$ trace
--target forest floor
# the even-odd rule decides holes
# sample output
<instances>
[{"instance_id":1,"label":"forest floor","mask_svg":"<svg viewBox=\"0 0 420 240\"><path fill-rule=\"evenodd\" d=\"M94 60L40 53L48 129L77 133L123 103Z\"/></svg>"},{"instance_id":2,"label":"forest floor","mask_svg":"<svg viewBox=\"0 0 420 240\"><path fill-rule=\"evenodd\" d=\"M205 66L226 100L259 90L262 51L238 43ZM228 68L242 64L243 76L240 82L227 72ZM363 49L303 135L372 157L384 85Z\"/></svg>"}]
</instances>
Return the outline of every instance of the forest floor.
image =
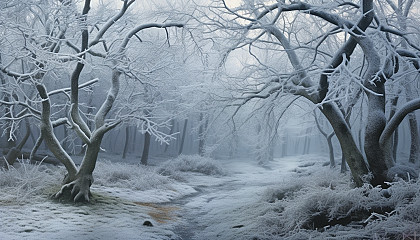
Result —
<instances>
[{"instance_id":1,"label":"forest floor","mask_svg":"<svg viewBox=\"0 0 420 240\"><path fill-rule=\"evenodd\" d=\"M0 177L0 240L17 239L77 239L81 240L106 239L169 239L180 240L197 239L201 240L210 239L287 239L309 239L323 239L327 236L337 236L336 232L344 231L347 235L353 232L344 229L325 226L325 231L309 230L297 230L296 235L278 231L279 226L285 226L278 217L283 218L285 222L297 221L293 228L298 229L303 221L301 211L314 215L308 209L320 209L305 202L309 199L309 203L326 204L315 197L307 197L308 193L323 197L337 195L338 202L343 202L339 197L345 193L349 195L348 178L324 166L327 161L327 157L315 155L307 155L276 159L263 166L258 165L255 161L242 159L226 160L200 159L196 156L163 162L161 158L151 162L154 166L148 168L131 164L113 163L105 160L116 156L102 156L106 162L98 165L92 190L93 196L91 203L85 204L76 204L52 200L48 196L57 190L57 178L62 177L63 168L22 165L9 173L2 170ZM418 185L398 187L410 194L416 208L409 209L415 214L420 213L420 197ZM398 239L404 239L404 233L412 234L420 228L419 219L413 219L403 226L399 225ZM359 231L361 238L368 239L372 231L387 231L392 229L385 226L364 232L356 226L355 231ZM318 189L318 193L305 190L304 184L316 184L319 188L312 186L307 189ZM301 197L289 202L285 196L301 194ZM401 219L387 221L386 216L379 224L393 224ZM287 216L288 208L280 204L287 204L293 208L292 216ZM372 226L379 226L376 218L369 220ZM339 190L340 180L337 178L343 179L343 191ZM348 235L337 239L353 239L352 235ZM318 176L312 177L314 171L320 172ZM389 214L390 219L398 214ZM193 165L201 161L200 165Z\"/></svg>"},{"instance_id":2,"label":"forest floor","mask_svg":"<svg viewBox=\"0 0 420 240\"><path fill-rule=\"evenodd\" d=\"M236 160L222 163L226 175L208 175L196 172L182 172L178 178L182 177L182 181L172 181L165 188L150 189L137 191L129 188L92 185L93 198L90 204L82 204L64 203L49 199L47 196L22 199L18 201L8 200L5 191L0 192L3 199L0 203L0 239L149 239L222 239L221 234L231 235L240 232L247 223L244 219L231 219L230 213L250 202L257 201L260 193L268 186L282 180L291 173L292 166L298 164L288 162L284 159L271 162L269 167L264 168L249 160ZM147 226L143 225L147 220L154 226Z\"/></svg>"}]
</instances>

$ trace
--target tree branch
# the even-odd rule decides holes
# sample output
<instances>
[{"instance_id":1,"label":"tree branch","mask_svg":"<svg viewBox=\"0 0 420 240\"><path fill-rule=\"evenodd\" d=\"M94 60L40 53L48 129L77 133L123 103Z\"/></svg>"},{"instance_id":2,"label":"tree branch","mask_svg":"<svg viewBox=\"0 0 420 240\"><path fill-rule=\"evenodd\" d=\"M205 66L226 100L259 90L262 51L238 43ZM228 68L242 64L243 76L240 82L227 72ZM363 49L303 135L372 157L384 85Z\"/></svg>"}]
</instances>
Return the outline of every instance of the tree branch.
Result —
<instances>
[{"instance_id":1,"label":"tree branch","mask_svg":"<svg viewBox=\"0 0 420 240\"><path fill-rule=\"evenodd\" d=\"M44 139L48 147L55 157L61 161L66 168L69 174L69 176L73 177L77 174L77 169L74 163L69 155L65 151L62 147L58 140L55 136L53 132L53 125L50 119L51 117L51 105L47 93L45 86L41 84L37 84L36 88L42 100L42 107L41 122L40 126L42 139L40 136L39 141Z\"/></svg>"},{"instance_id":2,"label":"tree branch","mask_svg":"<svg viewBox=\"0 0 420 240\"><path fill-rule=\"evenodd\" d=\"M105 118L111 109L114 103L119 91L119 78L121 74L121 70L116 67L117 63L115 59L114 61L115 69L113 70L112 75L111 83L112 83L111 87L108 92L106 99L103 103L95 116L95 122L96 128L102 127L105 123ZM150 28L157 28L178 27L182 27L185 25L182 23L162 23L164 24L156 23L149 23L143 24L138 26L130 31L125 37L122 42L118 50L118 54L120 58L124 53L126 47L131 38L137 33L142 30Z\"/></svg>"},{"instance_id":3,"label":"tree branch","mask_svg":"<svg viewBox=\"0 0 420 240\"><path fill-rule=\"evenodd\" d=\"M322 101L326 97L328 90L329 85L328 80L328 74L334 71L334 69L338 67L342 62L344 60L343 57L344 56L349 60L357 45L356 37L350 36L349 40L339 49L331 60L327 68L323 72L320 77L319 82L319 89L318 87L319 95L319 101ZM361 31L365 31L372 21L373 19L373 5L372 1L363 1L363 17L359 21L357 26Z\"/></svg>"},{"instance_id":4,"label":"tree branch","mask_svg":"<svg viewBox=\"0 0 420 240\"><path fill-rule=\"evenodd\" d=\"M395 130L399 125L406 115L416 110L420 109L420 98L419 98L408 102L399 109L390 120L386 126L380 137L379 142L381 146L385 146L384 145L390 138Z\"/></svg>"},{"instance_id":5,"label":"tree branch","mask_svg":"<svg viewBox=\"0 0 420 240\"><path fill-rule=\"evenodd\" d=\"M59 89L48 92L48 96L52 96L56 94L63 93L65 93L71 91L71 88L61 88L63 89ZM78 88L80 89L91 85L98 82L100 80L97 78L94 79L89 81L85 83L79 85Z\"/></svg>"},{"instance_id":6,"label":"tree branch","mask_svg":"<svg viewBox=\"0 0 420 240\"><path fill-rule=\"evenodd\" d=\"M88 138L91 136L91 132L85 121L80 117L79 110L78 102L79 90L79 86L78 82L79 82L80 75L84 67L84 63L81 61L79 61L76 66L76 67L71 76L71 102L72 106L70 114L71 118L71 123L77 125L76 129L80 129ZM88 47L88 39L89 35L86 21L87 19L87 15L90 9L90 0L85 0L84 6L82 11L82 15L79 17L81 25L82 36L82 40L80 52L84 52ZM85 60L86 55L85 53L80 57Z\"/></svg>"},{"instance_id":7,"label":"tree branch","mask_svg":"<svg viewBox=\"0 0 420 240\"><path fill-rule=\"evenodd\" d=\"M100 42L101 39L108 29L124 15L129 6L135 2L135 0L129 0L131 1L125 0L123 6L118 14L117 14L108 20L105 24L99 31L95 38L90 42L89 47L95 45Z\"/></svg>"}]
</instances>

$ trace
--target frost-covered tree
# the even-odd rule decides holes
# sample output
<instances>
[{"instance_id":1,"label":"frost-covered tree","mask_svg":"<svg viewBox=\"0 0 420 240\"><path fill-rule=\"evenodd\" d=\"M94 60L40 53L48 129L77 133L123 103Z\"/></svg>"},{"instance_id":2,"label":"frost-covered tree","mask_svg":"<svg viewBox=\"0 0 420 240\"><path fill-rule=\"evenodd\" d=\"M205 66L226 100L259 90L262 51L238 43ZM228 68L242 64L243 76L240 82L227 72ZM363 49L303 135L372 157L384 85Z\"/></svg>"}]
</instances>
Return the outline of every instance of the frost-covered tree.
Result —
<instances>
[{"instance_id":1,"label":"frost-covered tree","mask_svg":"<svg viewBox=\"0 0 420 240\"><path fill-rule=\"evenodd\" d=\"M137 4L135 0L125 0L105 6L101 6L88 0L82 2L69 0L32 0L28 1L2 1L1 6L0 46L2 57L0 69L7 76L8 84L1 91L14 91L18 97L2 101L2 105L23 108L18 114L2 119L14 123L25 118L35 119L39 122L40 135L33 151L34 153L43 140L52 153L67 169L62 188L54 197L61 197L69 192L73 201L89 201L90 187L93 182L92 174L94 170L104 135L123 122L135 122L164 143L171 137L159 129L166 125L144 114L144 109L139 109L139 105L119 105L117 101L121 86L131 81L139 85L143 84L139 71L146 68L138 56L130 54L130 50L143 43L140 34L145 31L163 31L166 39L173 31L168 29L184 27L184 21L180 19L173 20L167 19L161 23L149 22L147 18L136 18L128 10ZM85 154L81 165L77 166L58 140L53 130L54 127L64 124L76 133L86 147ZM108 88L104 95L97 94L94 99L101 102L99 108L87 114L80 99L81 90L93 84L100 84ZM55 96L60 94L67 97L67 102L59 102ZM21 17L10 17L7 12L19 12ZM65 105L69 107L69 112L60 115ZM92 121L92 127L88 126L87 121ZM30 90L36 92L33 96L29 94ZM135 10L141 11L140 3ZM116 4L119 10L112 10Z\"/></svg>"},{"instance_id":2,"label":"frost-covered tree","mask_svg":"<svg viewBox=\"0 0 420 240\"><path fill-rule=\"evenodd\" d=\"M412 19L409 13L419 11L419 6L413 4L416 2L412 0L406 1L399 1L395 3L393 1L387 0L386 4L382 2L378 1L380 12L379 17L386 18L387 23L397 26L402 32L419 31L415 26L417 19ZM418 88L416 83L420 77L417 73L413 72L413 69L409 66L413 63L402 63L400 67L403 73L400 77L400 81L396 82L398 90L400 85L404 89L406 102L409 102L418 96ZM409 161L413 163L419 161L420 155L420 144L417 118L414 112L408 114L408 118L410 133L410 150ZM409 43L407 41L414 41L418 42L419 39L414 38L409 35L405 37L400 36L390 39L391 43L399 46L402 50L406 50L410 51ZM391 118L396 111L390 111ZM395 98L395 106L397 103L399 98ZM408 74L411 72L416 74Z\"/></svg>"},{"instance_id":3,"label":"frost-covered tree","mask_svg":"<svg viewBox=\"0 0 420 240\"><path fill-rule=\"evenodd\" d=\"M248 52L248 59L237 63L243 71L227 70L236 89L236 94L231 99L235 102L232 106L242 106L254 99L263 99L269 103L282 96L294 95L303 97L320 109L333 128L350 169L355 183L360 186L367 180L366 175L371 174L370 183L375 185L382 184L393 176L387 176L388 172L395 164L393 157L391 144L392 134L405 116L409 113L420 108L420 99L414 99L401 106L390 119L386 118L387 83L392 79L399 82L408 68L413 72L419 72L419 32L414 23L412 30L399 29L387 23L387 18L378 18L374 0L350 1L275 1L253 0L237 2L218 0L212 2L210 11L203 7L197 20L206 26L215 46L226 49L226 63L237 53ZM359 100L355 95L363 88L364 109L367 109L363 149L359 148L352 133L350 124L346 119L346 109L352 107ZM413 6L406 16L416 22L414 11L418 11L418 6ZM405 45L392 40L396 38L404 39Z\"/></svg>"},{"instance_id":4,"label":"frost-covered tree","mask_svg":"<svg viewBox=\"0 0 420 240\"><path fill-rule=\"evenodd\" d=\"M333 138L335 134L333 130L331 133L326 132L322 127L320 122L317 116L316 111L314 111L314 116L316 125L319 131L325 138L327 142L328 148L329 153L330 165L331 168L335 168L336 165L335 164L334 151L332 139Z\"/></svg>"}]
</instances>

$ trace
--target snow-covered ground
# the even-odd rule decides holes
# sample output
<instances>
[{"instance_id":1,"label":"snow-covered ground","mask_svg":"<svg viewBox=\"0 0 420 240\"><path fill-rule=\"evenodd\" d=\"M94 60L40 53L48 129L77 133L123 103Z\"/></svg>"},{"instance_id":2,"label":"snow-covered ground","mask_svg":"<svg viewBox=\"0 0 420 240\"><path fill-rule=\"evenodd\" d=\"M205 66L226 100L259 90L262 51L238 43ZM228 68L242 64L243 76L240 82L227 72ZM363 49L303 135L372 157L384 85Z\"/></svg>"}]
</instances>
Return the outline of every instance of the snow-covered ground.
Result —
<instances>
[{"instance_id":1,"label":"snow-covered ground","mask_svg":"<svg viewBox=\"0 0 420 240\"><path fill-rule=\"evenodd\" d=\"M177 159L168 161L154 160L152 167L143 167L131 164L112 163L103 159L98 165L94 176L95 181L92 187L93 201L88 204L76 204L54 201L47 197L59 188L57 184L64 171L55 167L24 165L8 172L2 171L0 177L0 239L198 239L328 239L370 239L413 239L414 234L420 233L420 189L418 183L398 182L386 191L369 187L354 189L349 186L349 176L323 165L328 161L326 157L315 155L306 155L276 159L263 167L252 160L237 159L229 160L216 160L194 156L182 156ZM362 214L368 214L360 225L356 220L347 226L342 226L334 221ZM375 203L379 209L393 206L393 211L371 212L365 209L376 209ZM102 156L109 159L114 156Z\"/></svg>"},{"instance_id":2,"label":"snow-covered ground","mask_svg":"<svg viewBox=\"0 0 420 240\"><path fill-rule=\"evenodd\" d=\"M160 205L195 192L193 188L184 183L173 181L167 177L157 174L153 169L131 165L107 162L98 164L96 181L92 188L93 198L90 204L76 204L56 201L49 198L51 194L58 190L62 170L54 167L36 166L26 164L9 172L2 172L0 186L2 190L0 194L0 239L78 239L82 240L99 239L171 239L176 237L172 230L177 220L176 213L178 207ZM144 226L145 221L151 222L154 226ZM30 183L32 180L39 181Z\"/></svg>"},{"instance_id":3,"label":"snow-covered ground","mask_svg":"<svg viewBox=\"0 0 420 240\"><path fill-rule=\"evenodd\" d=\"M263 167L258 165L255 161L239 159L231 160L223 165L230 175L217 177L211 176L204 176L196 174L190 174L190 184L200 193L192 197L179 201L179 204L182 208L183 223L176 229L176 233L180 235L181 239L252 239L257 231L255 217L259 215L257 204L261 201L261 197L265 192L268 187L272 187L285 182L292 174L292 170L298 166L300 163L291 158L285 158L274 161Z\"/></svg>"}]
</instances>

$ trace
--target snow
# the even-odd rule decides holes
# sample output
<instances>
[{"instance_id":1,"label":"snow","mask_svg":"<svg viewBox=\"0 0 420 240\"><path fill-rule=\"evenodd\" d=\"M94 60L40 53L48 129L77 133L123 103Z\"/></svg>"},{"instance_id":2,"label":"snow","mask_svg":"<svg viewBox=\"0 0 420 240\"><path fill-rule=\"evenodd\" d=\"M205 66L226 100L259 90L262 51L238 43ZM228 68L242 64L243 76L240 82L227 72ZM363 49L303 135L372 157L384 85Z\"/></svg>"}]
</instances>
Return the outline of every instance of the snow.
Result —
<instances>
[{"instance_id":1,"label":"snow","mask_svg":"<svg viewBox=\"0 0 420 240\"><path fill-rule=\"evenodd\" d=\"M48 198L51 194L58 190L62 169L54 167L47 167L25 163L18 168L1 172L0 182L2 190L0 197L0 239L152 239L172 239L175 235L171 230L173 226L173 222L165 219L176 219L175 208L170 211L166 208L150 205L150 203L167 203L172 200L196 192L193 188L183 183L176 182L164 176L159 175L151 168L119 163L113 163L109 162L99 163L95 177L99 181L92 186L93 200L91 204L76 204L56 201ZM28 182L32 184L29 188L33 188L37 191L26 188L26 191L16 191L18 185L26 186ZM151 221L154 227L143 226L144 221ZM134 185L134 181L140 181ZM125 189L123 183L127 183Z\"/></svg>"},{"instance_id":2,"label":"snow","mask_svg":"<svg viewBox=\"0 0 420 240\"><path fill-rule=\"evenodd\" d=\"M10 171L2 171L0 177L0 239L199 239L352 239L356 238L401 239L420 232L420 186L415 180L394 182L389 189L385 190L366 185L361 188L351 188L349 174L341 174L338 169L331 169L327 166L328 156L305 155L273 159L264 168L251 159L216 160L197 156L183 156L163 162L155 160L156 166L147 167L124 163L115 163L101 159L95 171L95 181L92 187L93 199L90 204L76 204L52 200L47 197L58 189L63 172L61 168L23 163ZM326 221L350 216L355 218L362 213L366 214L362 218L343 225L332 222L325 225L320 217L325 216ZM142 225L149 220L153 226ZM312 220L318 216L319 221Z\"/></svg>"}]
</instances>

